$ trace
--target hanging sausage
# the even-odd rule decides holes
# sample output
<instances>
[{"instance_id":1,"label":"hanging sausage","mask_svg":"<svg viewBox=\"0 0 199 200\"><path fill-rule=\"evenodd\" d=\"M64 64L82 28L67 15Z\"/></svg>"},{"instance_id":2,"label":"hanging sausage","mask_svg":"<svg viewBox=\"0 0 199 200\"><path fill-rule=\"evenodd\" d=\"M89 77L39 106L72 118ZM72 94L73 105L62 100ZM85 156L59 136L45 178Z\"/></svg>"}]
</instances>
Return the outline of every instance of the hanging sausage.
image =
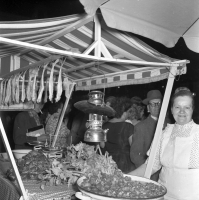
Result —
<instances>
[{"instance_id":1,"label":"hanging sausage","mask_svg":"<svg viewBox=\"0 0 199 200\"><path fill-rule=\"evenodd\" d=\"M37 78L40 67L39 68L35 68L37 69L33 72L35 72L34 75L33 83L32 92L32 96L31 97L33 102L36 102L37 98Z\"/></svg>"},{"instance_id":2,"label":"hanging sausage","mask_svg":"<svg viewBox=\"0 0 199 200\"><path fill-rule=\"evenodd\" d=\"M5 80L3 88L3 92L2 101L2 105L4 105L6 94L6 89L8 81L8 80L9 79Z\"/></svg>"},{"instance_id":3,"label":"hanging sausage","mask_svg":"<svg viewBox=\"0 0 199 200\"><path fill-rule=\"evenodd\" d=\"M2 80L0 86L0 105L2 105L3 93L3 88L5 80Z\"/></svg>"},{"instance_id":4,"label":"hanging sausage","mask_svg":"<svg viewBox=\"0 0 199 200\"><path fill-rule=\"evenodd\" d=\"M48 88L49 78L47 78L46 81L45 92L44 99L44 103L46 103L48 98Z\"/></svg>"},{"instance_id":5,"label":"hanging sausage","mask_svg":"<svg viewBox=\"0 0 199 200\"><path fill-rule=\"evenodd\" d=\"M11 100L9 100L13 103L15 103L16 99L15 100L16 86L16 77L17 77L15 74L11 81Z\"/></svg>"},{"instance_id":6,"label":"hanging sausage","mask_svg":"<svg viewBox=\"0 0 199 200\"><path fill-rule=\"evenodd\" d=\"M54 68L57 63L59 60L58 58L53 64L52 67L49 80L49 99L52 103L53 98L53 94L54 84L54 77L53 76L54 72Z\"/></svg>"},{"instance_id":7,"label":"hanging sausage","mask_svg":"<svg viewBox=\"0 0 199 200\"><path fill-rule=\"evenodd\" d=\"M40 87L37 100L37 103L40 103L42 98L43 90L44 92L44 74L47 67L47 63L46 65L44 65L42 74L40 82Z\"/></svg>"},{"instance_id":8,"label":"hanging sausage","mask_svg":"<svg viewBox=\"0 0 199 200\"><path fill-rule=\"evenodd\" d=\"M25 71L22 77L22 81L21 94L21 101L24 102L26 97L26 91L25 84L25 80L26 72L28 71Z\"/></svg>"},{"instance_id":9,"label":"hanging sausage","mask_svg":"<svg viewBox=\"0 0 199 200\"><path fill-rule=\"evenodd\" d=\"M60 100L62 93L62 65L60 68L58 80L57 87L57 92L55 101L58 102Z\"/></svg>"},{"instance_id":10,"label":"hanging sausage","mask_svg":"<svg viewBox=\"0 0 199 200\"><path fill-rule=\"evenodd\" d=\"M6 89L6 93L4 103L6 106L9 105L10 102L8 101L11 101L11 91L12 93L11 88L12 76L8 81Z\"/></svg>"},{"instance_id":11,"label":"hanging sausage","mask_svg":"<svg viewBox=\"0 0 199 200\"><path fill-rule=\"evenodd\" d=\"M20 93L19 82L19 80L21 76L19 73L17 76L16 74L16 78L15 81L16 79L16 84L15 97L15 101L18 105L20 102L20 97L19 99L20 95L19 97Z\"/></svg>"}]
</instances>

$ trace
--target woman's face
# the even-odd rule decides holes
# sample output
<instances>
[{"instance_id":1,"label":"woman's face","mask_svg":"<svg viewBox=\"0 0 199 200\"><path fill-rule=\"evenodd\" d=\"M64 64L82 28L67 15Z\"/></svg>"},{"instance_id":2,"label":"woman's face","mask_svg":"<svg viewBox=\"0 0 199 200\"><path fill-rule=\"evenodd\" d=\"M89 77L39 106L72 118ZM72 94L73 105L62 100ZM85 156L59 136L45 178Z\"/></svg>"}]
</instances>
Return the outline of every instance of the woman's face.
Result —
<instances>
[{"instance_id":1,"label":"woman's face","mask_svg":"<svg viewBox=\"0 0 199 200\"><path fill-rule=\"evenodd\" d=\"M171 111L175 120L177 124L183 125L190 122L192 120L193 108L192 101L191 97L187 96L179 96L174 100L173 107L172 106Z\"/></svg>"}]
</instances>

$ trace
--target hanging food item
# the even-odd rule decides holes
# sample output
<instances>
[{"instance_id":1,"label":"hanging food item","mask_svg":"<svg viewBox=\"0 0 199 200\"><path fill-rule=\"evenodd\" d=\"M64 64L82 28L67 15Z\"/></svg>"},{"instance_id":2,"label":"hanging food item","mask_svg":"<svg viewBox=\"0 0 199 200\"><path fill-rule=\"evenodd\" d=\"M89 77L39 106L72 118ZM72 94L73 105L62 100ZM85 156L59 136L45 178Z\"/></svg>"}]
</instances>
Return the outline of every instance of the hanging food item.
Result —
<instances>
[{"instance_id":1,"label":"hanging food item","mask_svg":"<svg viewBox=\"0 0 199 200\"><path fill-rule=\"evenodd\" d=\"M62 93L62 65L60 68L58 80L57 87L57 92L55 101L58 102L60 100Z\"/></svg>"},{"instance_id":2,"label":"hanging food item","mask_svg":"<svg viewBox=\"0 0 199 200\"><path fill-rule=\"evenodd\" d=\"M47 63L45 66L44 64L42 75L40 82L40 87L37 100L37 103L40 103L42 98L42 96L44 89L44 74L47 67Z\"/></svg>"},{"instance_id":3,"label":"hanging food item","mask_svg":"<svg viewBox=\"0 0 199 200\"><path fill-rule=\"evenodd\" d=\"M26 96L27 94L27 99L29 102L32 98L32 95L33 85L35 73L37 70L38 69L29 69L29 77L27 89Z\"/></svg>"},{"instance_id":4,"label":"hanging food item","mask_svg":"<svg viewBox=\"0 0 199 200\"><path fill-rule=\"evenodd\" d=\"M57 63L59 60L58 58L53 64L52 67L49 80L49 100L52 101L53 100L53 96L54 82L54 77L53 76L54 72L54 68Z\"/></svg>"},{"instance_id":5,"label":"hanging food item","mask_svg":"<svg viewBox=\"0 0 199 200\"><path fill-rule=\"evenodd\" d=\"M11 102L11 85L12 79L11 77L8 81L6 89L6 93L5 97L4 104L7 105Z\"/></svg>"},{"instance_id":6,"label":"hanging food item","mask_svg":"<svg viewBox=\"0 0 199 200\"><path fill-rule=\"evenodd\" d=\"M48 98L48 88L49 78L46 79L45 93L44 99L44 103L46 103Z\"/></svg>"},{"instance_id":7,"label":"hanging food item","mask_svg":"<svg viewBox=\"0 0 199 200\"><path fill-rule=\"evenodd\" d=\"M6 91L8 80L5 80L3 88L3 92L2 101L2 105L4 105L6 95Z\"/></svg>"},{"instance_id":8,"label":"hanging food item","mask_svg":"<svg viewBox=\"0 0 199 200\"><path fill-rule=\"evenodd\" d=\"M15 103L16 99L15 100L16 86L16 77L17 77L15 74L11 81L11 100L10 101L14 103Z\"/></svg>"},{"instance_id":9,"label":"hanging food item","mask_svg":"<svg viewBox=\"0 0 199 200\"><path fill-rule=\"evenodd\" d=\"M16 74L16 80L15 78L16 82L16 87L15 100L17 101L15 101L18 105L20 102L20 95L19 97L20 93L19 82L19 80L21 76L19 73L17 76Z\"/></svg>"},{"instance_id":10,"label":"hanging food item","mask_svg":"<svg viewBox=\"0 0 199 200\"><path fill-rule=\"evenodd\" d=\"M33 84L32 93L32 101L35 102L36 102L37 98L37 88L38 90L37 83L37 78L40 67L38 68L37 68L34 74Z\"/></svg>"},{"instance_id":11,"label":"hanging food item","mask_svg":"<svg viewBox=\"0 0 199 200\"><path fill-rule=\"evenodd\" d=\"M5 81L6 80L2 80L0 86L0 105L2 105L3 93L3 85Z\"/></svg>"},{"instance_id":12,"label":"hanging food item","mask_svg":"<svg viewBox=\"0 0 199 200\"><path fill-rule=\"evenodd\" d=\"M66 99L67 98L71 97L70 96L70 91L72 87L72 86L74 83L69 80L68 81L68 77L64 77L63 85L65 92Z\"/></svg>"},{"instance_id":13,"label":"hanging food item","mask_svg":"<svg viewBox=\"0 0 199 200\"><path fill-rule=\"evenodd\" d=\"M21 101L24 102L26 97L26 93L25 82L25 76L27 71L25 71L22 77L22 81L21 94Z\"/></svg>"}]
</instances>

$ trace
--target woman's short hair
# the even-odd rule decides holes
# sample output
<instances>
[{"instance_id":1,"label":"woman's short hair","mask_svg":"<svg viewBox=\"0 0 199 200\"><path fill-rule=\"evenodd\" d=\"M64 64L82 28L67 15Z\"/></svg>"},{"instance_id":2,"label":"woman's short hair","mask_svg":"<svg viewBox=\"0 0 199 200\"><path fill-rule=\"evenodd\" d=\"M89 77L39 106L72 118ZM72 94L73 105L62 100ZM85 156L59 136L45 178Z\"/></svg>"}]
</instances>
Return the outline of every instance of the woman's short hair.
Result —
<instances>
[{"instance_id":1,"label":"woman's short hair","mask_svg":"<svg viewBox=\"0 0 199 200\"><path fill-rule=\"evenodd\" d=\"M116 102L116 97L112 96L110 96L105 99L105 103L108 103L109 101L110 105L110 106Z\"/></svg>"},{"instance_id":2,"label":"woman's short hair","mask_svg":"<svg viewBox=\"0 0 199 200\"><path fill-rule=\"evenodd\" d=\"M173 107L174 101L177 97L182 96L187 96L191 98L192 100L192 106L193 110L195 106L194 96L190 90L188 88L184 87L181 87L176 89L174 94L171 99L171 107Z\"/></svg>"},{"instance_id":3,"label":"woman's short hair","mask_svg":"<svg viewBox=\"0 0 199 200\"><path fill-rule=\"evenodd\" d=\"M131 100L129 98L125 97L117 97L116 100L111 106L116 112L115 116L116 118L120 118L123 114L125 112L130 108L131 108L132 104Z\"/></svg>"},{"instance_id":4,"label":"woman's short hair","mask_svg":"<svg viewBox=\"0 0 199 200\"><path fill-rule=\"evenodd\" d=\"M132 106L127 112L128 112L128 118L126 118L130 120L139 119L139 115L140 116L137 108Z\"/></svg>"},{"instance_id":5,"label":"woman's short hair","mask_svg":"<svg viewBox=\"0 0 199 200\"><path fill-rule=\"evenodd\" d=\"M146 106L144 104L140 104L142 105L136 106L136 108L138 112L138 117L139 115L138 119L141 120L143 117L145 109ZM142 112L142 116L141 114Z\"/></svg>"}]
</instances>

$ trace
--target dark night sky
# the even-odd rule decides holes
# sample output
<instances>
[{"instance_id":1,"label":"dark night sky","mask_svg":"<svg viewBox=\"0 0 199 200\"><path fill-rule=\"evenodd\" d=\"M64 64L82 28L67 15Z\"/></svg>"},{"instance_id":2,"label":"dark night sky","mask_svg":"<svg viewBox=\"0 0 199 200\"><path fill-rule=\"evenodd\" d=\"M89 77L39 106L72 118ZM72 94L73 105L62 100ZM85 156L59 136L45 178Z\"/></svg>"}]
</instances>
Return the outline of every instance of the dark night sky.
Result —
<instances>
[{"instance_id":1,"label":"dark night sky","mask_svg":"<svg viewBox=\"0 0 199 200\"><path fill-rule=\"evenodd\" d=\"M80 0L1 0L0 13L0 20L3 21L26 20L46 18L63 16L66 15L70 15L78 13L83 13L84 11L83 7L79 1ZM174 48L167 48L161 44L153 41L149 39L136 35L141 39L155 49L164 54L177 59L186 59L190 61L190 64L187 65L187 74L182 76L178 82L176 80L175 84L180 85L186 85L190 87L190 89L194 90L195 93L198 88L199 93L199 85L197 88L198 83L199 71L199 55L193 52L187 48L185 43L182 37L178 42Z\"/></svg>"}]
</instances>

